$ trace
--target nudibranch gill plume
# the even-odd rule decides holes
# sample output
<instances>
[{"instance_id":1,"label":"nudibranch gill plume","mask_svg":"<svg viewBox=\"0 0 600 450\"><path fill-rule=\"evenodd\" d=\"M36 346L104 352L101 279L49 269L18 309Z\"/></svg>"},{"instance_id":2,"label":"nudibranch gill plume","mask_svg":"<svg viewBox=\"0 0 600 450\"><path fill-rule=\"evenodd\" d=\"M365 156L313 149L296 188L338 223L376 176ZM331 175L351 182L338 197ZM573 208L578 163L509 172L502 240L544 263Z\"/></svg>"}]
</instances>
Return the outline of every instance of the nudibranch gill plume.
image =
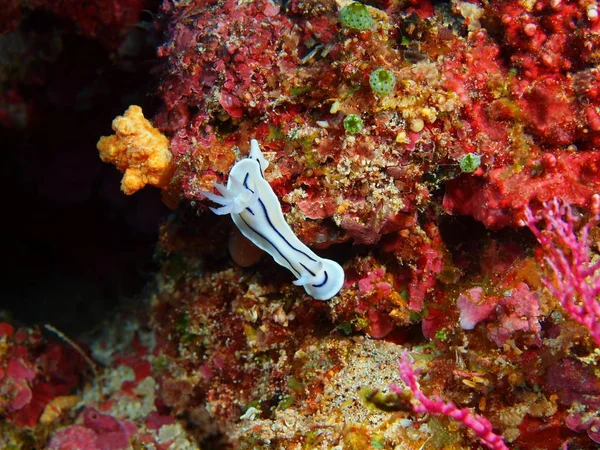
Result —
<instances>
[{"instance_id":1,"label":"nudibranch gill plume","mask_svg":"<svg viewBox=\"0 0 600 450\"><path fill-rule=\"evenodd\" d=\"M222 206L210 209L216 214L221 215L230 214L235 224L244 236L257 246L271 255L278 264L287 268L296 276L295 285L302 285L308 294L317 300L328 300L339 292L344 282L344 270L337 262L319 257L299 240L285 220L278 198L264 176L264 172L269 164L262 153L257 141L252 138L249 156L237 162L230 171L227 186L216 183L214 185L220 196L209 192L202 192L208 199Z\"/></svg>"}]
</instances>

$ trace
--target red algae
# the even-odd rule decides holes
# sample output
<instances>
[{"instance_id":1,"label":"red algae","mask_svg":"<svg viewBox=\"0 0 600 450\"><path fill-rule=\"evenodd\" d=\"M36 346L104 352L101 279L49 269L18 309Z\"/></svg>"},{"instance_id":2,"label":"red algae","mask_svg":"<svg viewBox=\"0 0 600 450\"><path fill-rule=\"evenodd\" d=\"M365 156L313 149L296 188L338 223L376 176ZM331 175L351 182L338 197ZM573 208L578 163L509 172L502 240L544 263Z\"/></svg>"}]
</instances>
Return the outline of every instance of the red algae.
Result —
<instances>
[{"instance_id":1,"label":"red algae","mask_svg":"<svg viewBox=\"0 0 600 450\"><path fill-rule=\"evenodd\" d=\"M86 363L73 348L46 339L38 329L16 328L7 323L0 323L0 414L3 418L3 432L8 436L12 436L16 442L25 438L30 433L36 433L42 437L48 435L48 424L57 423L74 404L69 395L74 394L82 382L86 371ZM54 407L54 413L50 414L48 410ZM64 406L64 411L60 409L60 405Z\"/></svg>"},{"instance_id":2,"label":"red algae","mask_svg":"<svg viewBox=\"0 0 600 450\"><path fill-rule=\"evenodd\" d=\"M557 290L549 289L543 250L526 225L527 211L543 211L544 204L558 198L582 224L590 222L599 210L600 168L599 18L595 3L582 0L417 2L408 0L370 2L354 9L364 15L357 29L338 18L347 1L164 1L157 22L163 33L157 65L159 107L151 122L169 142L169 174L160 183L165 201L175 212L162 224L156 260L161 265L139 311L116 319L91 343L91 355L103 365L91 384L81 385L85 364L65 346L47 343L39 332L0 325L0 410L17 441L19 427L31 428L50 449L190 448L257 449L367 449L472 448L479 440L492 448L538 449L547 443L554 448L595 448L598 441L599 349L589 331L566 313ZM250 139L257 139L270 165L264 174L280 202L285 219L302 242L344 266L345 282L339 293L326 302L311 299L284 270L240 240L229 218L212 215L205 192L226 181L232 165L248 155ZM139 11L137 2L111 2L100 25L76 13L85 34L127 27ZM597 225L589 226L582 238L588 263L598 264L600 236ZM381 69L394 76L390 90L374 91L368 80ZM55 421L37 423L49 403L58 410ZM55 399L76 394L81 403L63 409ZM355 114L362 125L347 133L343 120ZM12 11L4 20L9 29L16 16ZM117 20L117 5L129 11ZM465 169L464 158L478 163Z\"/></svg>"}]
</instances>

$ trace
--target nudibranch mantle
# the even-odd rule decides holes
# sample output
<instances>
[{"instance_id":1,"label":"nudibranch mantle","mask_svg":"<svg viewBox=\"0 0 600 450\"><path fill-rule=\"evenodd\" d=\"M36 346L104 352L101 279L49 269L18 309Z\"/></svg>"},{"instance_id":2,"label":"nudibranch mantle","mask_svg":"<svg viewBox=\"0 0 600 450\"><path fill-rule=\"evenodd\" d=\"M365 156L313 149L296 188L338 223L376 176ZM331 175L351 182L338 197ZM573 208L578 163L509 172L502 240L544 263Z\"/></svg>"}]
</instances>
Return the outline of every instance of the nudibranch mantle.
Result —
<instances>
[{"instance_id":1,"label":"nudibranch mantle","mask_svg":"<svg viewBox=\"0 0 600 450\"><path fill-rule=\"evenodd\" d=\"M252 139L250 153L248 157L237 162L230 171L227 186L215 183L215 187L221 196L208 192L202 192L208 199L223 206L211 209L214 213L220 215L231 214L233 221L243 235L257 246L271 255L278 264L287 268L296 276L295 285L302 285L308 294L317 300L328 300L339 292L344 282L344 272L342 267L334 261L319 257L299 240L285 220L278 198L264 177L264 173L269 163L264 157L256 140Z\"/></svg>"}]
</instances>

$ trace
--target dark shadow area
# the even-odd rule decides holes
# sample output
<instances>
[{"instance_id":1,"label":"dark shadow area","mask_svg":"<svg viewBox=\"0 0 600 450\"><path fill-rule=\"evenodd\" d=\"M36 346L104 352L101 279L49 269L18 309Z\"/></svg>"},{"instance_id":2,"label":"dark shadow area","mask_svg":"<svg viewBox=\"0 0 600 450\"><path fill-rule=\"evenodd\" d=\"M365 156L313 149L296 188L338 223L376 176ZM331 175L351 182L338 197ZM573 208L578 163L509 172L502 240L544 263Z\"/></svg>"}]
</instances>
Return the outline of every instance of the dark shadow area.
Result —
<instances>
[{"instance_id":1,"label":"dark shadow area","mask_svg":"<svg viewBox=\"0 0 600 450\"><path fill-rule=\"evenodd\" d=\"M95 147L99 136L111 134L111 120L132 104L141 105L147 118L152 116L156 107L146 93L155 91L151 69L155 64L155 36L142 36L135 56L118 51L110 51L95 41L84 38L70 31L51 15L35 12L9 35L0 36L0 54L17 57L1 69L0 90L1 109L9 112L0 123L1 172L4 196L0 246L4 260L0 274L0 320L8 319L27 325L50 323L72 337L93 327L118 305L121 298L130 298L140 292L154 268L152 261L159 223L169 213L160 200L160 191L148 188L127 198L119 189L121 174L112 166L101 162ZM10 115L10 99L16 103L22 113ZM21 42L22 48L15 50L14 42ZM11 53L1 46L11 45Z\"/></svg>"}]
</instances>

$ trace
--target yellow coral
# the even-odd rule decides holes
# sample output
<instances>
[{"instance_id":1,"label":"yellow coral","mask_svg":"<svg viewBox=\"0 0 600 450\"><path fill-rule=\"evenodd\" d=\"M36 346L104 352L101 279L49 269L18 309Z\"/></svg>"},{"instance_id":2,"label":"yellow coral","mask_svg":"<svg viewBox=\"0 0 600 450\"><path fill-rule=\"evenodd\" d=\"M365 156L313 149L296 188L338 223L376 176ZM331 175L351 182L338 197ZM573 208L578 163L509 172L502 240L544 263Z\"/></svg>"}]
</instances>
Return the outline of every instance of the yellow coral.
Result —
<instances>
[{"instance_id":1,"label":"yellow coral","mask_svg":"<svg viewBox=\"0 0 600 450\"><path fill-rule=\"evenodd\" d=\"M124 174L121 184L121 189L125 194L130 195L141 189L147 184L163 188L168 184L173 172L173 168L171 162L172 156L169 150L169 140L145 118L140 107L132 104L123 116L117 116L112 123L112 128L116 135L100 137L97 146L102 162L109 162L115 165Z\"/></svg>"}]
</instances>

